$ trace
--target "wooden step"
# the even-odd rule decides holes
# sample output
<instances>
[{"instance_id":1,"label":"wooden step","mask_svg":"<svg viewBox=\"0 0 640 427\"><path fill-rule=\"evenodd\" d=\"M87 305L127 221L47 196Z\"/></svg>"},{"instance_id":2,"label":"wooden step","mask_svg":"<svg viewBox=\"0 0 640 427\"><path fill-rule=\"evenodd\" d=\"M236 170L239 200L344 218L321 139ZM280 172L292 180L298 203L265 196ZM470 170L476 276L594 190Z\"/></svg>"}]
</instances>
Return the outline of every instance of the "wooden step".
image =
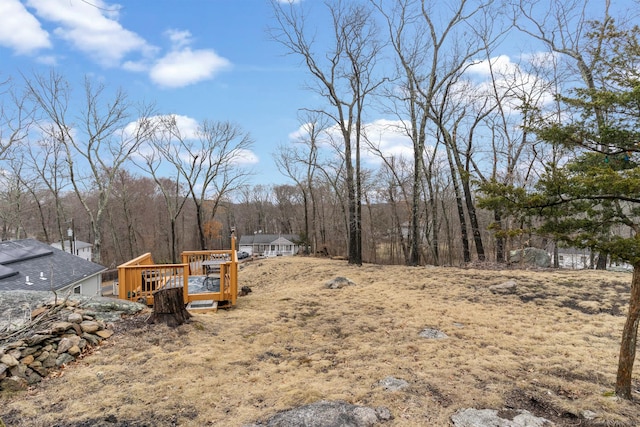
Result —
<instances>
[{"instance_id":1,"label":"wooden step","mask_svg":"<svg viewBox=\"0 0 640 427\"><path fill-rule=\"evenodd\" d=\"M218 306L218 302L214 300L200 300L198 301L193 301L189 303L186 307L188 311L196 313L213 312L217 311Z\"/></svg>"}]
</instances>

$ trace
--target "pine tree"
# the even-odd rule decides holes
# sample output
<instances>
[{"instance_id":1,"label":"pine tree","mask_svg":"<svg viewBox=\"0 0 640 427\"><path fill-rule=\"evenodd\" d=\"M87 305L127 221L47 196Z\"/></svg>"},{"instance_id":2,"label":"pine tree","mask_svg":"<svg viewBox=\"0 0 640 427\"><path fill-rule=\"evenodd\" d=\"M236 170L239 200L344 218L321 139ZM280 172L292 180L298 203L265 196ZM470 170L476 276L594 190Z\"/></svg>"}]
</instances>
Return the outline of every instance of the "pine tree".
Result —
<instances>
[{"instance_id":1,"label":"pine tree","mask_svg":"<svg viewBox=\"0 0 640 427\"><path fill-rule=\"evenodd\" d=\"M599 34L590 54L599 55L595 75L599 77L597 89L576 88L565 96L559 96L559 100L564 109L561 121L539 120L534 130L539 140L568 149L573 156L562 163L548 163L540 179L531 191L490 183L484 186L484 207L499 206L521 216L523 223L538 223L534 230L568 245L608 254L612 259L627 262L633 266L633 272L628 313L622 336L615 392L620 398L631 399L631 379L635 354L638 325L640 318L640 166L640 67L639 29L619 30L611 20L604 23L595 22L593 35ZM604 25L606 31L597 31Z\"/></svg>"}]
</instances>

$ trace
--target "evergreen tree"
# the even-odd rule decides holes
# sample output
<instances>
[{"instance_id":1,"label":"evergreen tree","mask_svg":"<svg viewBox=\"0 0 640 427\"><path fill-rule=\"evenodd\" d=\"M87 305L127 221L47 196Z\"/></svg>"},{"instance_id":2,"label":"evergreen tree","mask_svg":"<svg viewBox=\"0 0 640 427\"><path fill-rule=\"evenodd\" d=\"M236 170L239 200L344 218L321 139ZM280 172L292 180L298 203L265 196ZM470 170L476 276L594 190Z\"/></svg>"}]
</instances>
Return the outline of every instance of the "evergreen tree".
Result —
<instances>
[{"instance_id":1,"label":"evergreen tree","mask_svg":"<svg viewBox=\"0 0 640 427\"><path fill-rule=\"evenodd\" d=\"M612 259L627 262L633 266L633 272L628 313L622 336L615 392L620 397L631 400L631 377L635 355L637 331L640 318L640 166L640 81L638 27L623 31L617 28L611 20L605 23L592 23L598 39L594 41L592 55L599 55L595 74L599 79L597 89L578 88L558 98L565 109L560 120L540 119L534 130L540 140L567 148L573 156L560 163L549 163L535 187L531 191L490 183L484 185L484 207L500 206L522 216L524 222L539 221L536 231L568 245L608 254Z\"/></svg>"}]
</instances>

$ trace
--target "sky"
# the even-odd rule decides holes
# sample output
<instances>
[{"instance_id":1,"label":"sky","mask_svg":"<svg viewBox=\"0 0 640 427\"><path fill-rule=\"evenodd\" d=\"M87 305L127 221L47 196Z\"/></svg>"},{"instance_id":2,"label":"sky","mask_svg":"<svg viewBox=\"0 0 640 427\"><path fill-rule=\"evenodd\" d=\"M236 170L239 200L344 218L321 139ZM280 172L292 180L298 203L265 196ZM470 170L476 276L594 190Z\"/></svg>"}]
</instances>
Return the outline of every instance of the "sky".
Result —
<instances>
[{"instance_id":1,"label":"sky","mask_svg":"<svg viewBox=\"0 0 640 427\"><path fill-rule=\"evenodd\" d=\"M318 96L304 87L309 75L297 57L285 55L284 47L269 38L267 28L273 25L271 6L267 0L122 0L115 2L104 0L0 0L0 82L7 78L46 72L53 67L79 91L85 75L104 83L111 89L123 88L131 100L154 102L159 114L177 114L190 123L206 120L234 122L250 133L254 141L253 154L246 159L254 171L253 184L273 184L287 181L276 170L272 157L278 145L289 144L300 127L298 112L299 108L319 105ZM388 153L410 153L408 139L396 134L383 136ZM497 52L496 56L507 68L513 66L515 52ZM381 114L374 122L383 126L391 119ZM482 64L474 68L481 75ZM293 0L294 3L318 0ZM319 37L325 27L319 26Z\"/></svg>"},{"instance_id":2,"label":"sky","mask_svg":"<svg viewBox=\"0 0 640 427\"><path fill-rule=\"evenodd\" d=\"M85 75L102 82L112 89L122 87L131 100L155 102L159 114L177 114L198 121L205 120L232 121L250 133L254 141L252 164L255 184L266 184L285 180L275 172L271 154L278 144L287 143L290 134L298 128L297 110L314 95L303 88L306 76L298 61L284 54L282 47L268 37L267 31L272 13L267 0L122 0L117 3L99 0L0 0L0 81L25 74L47 72L54 66L79 92Z\"/></svg>"}]
</instances>

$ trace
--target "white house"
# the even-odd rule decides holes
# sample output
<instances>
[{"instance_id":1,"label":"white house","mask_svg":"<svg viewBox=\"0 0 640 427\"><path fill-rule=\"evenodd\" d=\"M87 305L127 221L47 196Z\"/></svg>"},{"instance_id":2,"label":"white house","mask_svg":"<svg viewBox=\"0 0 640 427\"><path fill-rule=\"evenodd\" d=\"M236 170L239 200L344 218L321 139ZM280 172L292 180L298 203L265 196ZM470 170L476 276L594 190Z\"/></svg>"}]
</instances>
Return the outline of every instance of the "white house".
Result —
<instances>
[{"instance_id":1,"label":"white house","mask_svg":"<svg viewBox=\"0 0 640 427\"><path fill-rule=\"evenodd\" d=\"M588 269L593 268L591 257L591 251L586 248L568 248L558 247L558 264L560 268L575 269ZM606 265L608 270L632 271L633 267L629 264L622 262L610 262ZM595 263L597 259L592 262Z\"/></svg>"},{"instance_id":2,"label":"white house","mask_svg":"<svg viewBox=\"0 0 640 427\"><path fill-rule=\"evenodd\" d=\"M289 256L298 253L299 245L295 242L299 241L299 236L292 234L281 235L279 234L265 234L257 233L252 235L242 235L239 241L239 250L249 253L250 255L267 256Z\"/></svg>"},{"instance_id":3,"label":"white house","mask_svg":"<svg viewBox=\"0 0 640 427\"><path fill-rule=\"evenodd\" d=\"M72 240L64 240L64 251L75 255L88 261L92 261L92 244L74 239ZM56 248L62 250L62 242L55 242L50 245Z\"/></svg>"},{"instance_id":4,"label":"white house","mask_svg":"<svg viewBox=\"0 0 640 427\"><path fill-rule=\"evenodd\" d=\"M107 269L103 266L89 261L33 239L17 240L0 242L0 291L15 290L55 291L60 295L65 295L71 293L92 296L101 295L102 277L102 272Z\"/></svg>"}]
</instances>

